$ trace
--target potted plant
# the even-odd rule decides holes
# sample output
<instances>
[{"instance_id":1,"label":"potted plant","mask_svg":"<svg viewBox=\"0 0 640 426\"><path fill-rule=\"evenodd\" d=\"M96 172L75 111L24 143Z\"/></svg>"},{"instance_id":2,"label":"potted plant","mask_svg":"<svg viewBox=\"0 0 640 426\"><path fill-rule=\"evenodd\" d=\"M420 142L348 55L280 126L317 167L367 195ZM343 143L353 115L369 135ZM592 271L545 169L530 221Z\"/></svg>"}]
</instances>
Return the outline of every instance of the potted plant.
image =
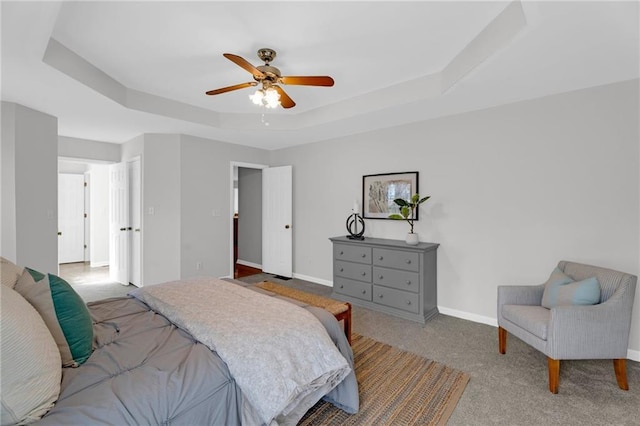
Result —
<instances>
[{"instance_id":1,"label":"potted plant","mask_svg":"<svg viewBox=\"0 0 640 426\"><path fill-rule=\"evenodd\" d=\"M400 213L395 213L390 215L388 218L398 220L406 220L410 226L410 230L406 238L407 245L417 245L419 242L418 234L414 232L415 211L419 206L419 205L428 200L431 196L428 196L421 198L419 194L414 194L408 201L401 198L394 199L394 203L400 207Z\"/></svg>"}]
</instances>

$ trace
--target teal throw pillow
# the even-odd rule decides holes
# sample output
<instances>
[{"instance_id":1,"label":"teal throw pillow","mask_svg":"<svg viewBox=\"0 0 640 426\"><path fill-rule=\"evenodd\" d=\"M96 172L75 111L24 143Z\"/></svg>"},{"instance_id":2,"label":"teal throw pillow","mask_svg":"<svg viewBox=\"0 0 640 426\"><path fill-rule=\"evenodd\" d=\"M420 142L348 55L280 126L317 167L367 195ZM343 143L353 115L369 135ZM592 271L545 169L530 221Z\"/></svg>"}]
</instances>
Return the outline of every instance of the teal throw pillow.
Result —
<instances>
[{"instance_id":1,"label":"teal throw pillow","mask_svg":"<svg viewBox=\"0 0 640 426\"><path fill-rule=\"evenodd\" d=\"M65 280L52 274L44 274L26 267L24 272L21 276L15 286L15 290L31 303L41 316L52 334L60 352L63 367L77 367L86 361L92 353L93 347L93 323L88 308L82 299Z\"/></svg>"},{"instance_id":2,"label":"teal throw pillow","mask_svg":"<svg viewBox=\"0 0 640 426\"><path fill-rule=\"evenodd\" d=\"M600 299L600 286L596 276L579 281L575 281L570 277L563 273L560 269L556 267L545 285L542 300L542 306L549 309L557 306L576 305L593 305L599 303Z\"/></svg>"}]
</instances>

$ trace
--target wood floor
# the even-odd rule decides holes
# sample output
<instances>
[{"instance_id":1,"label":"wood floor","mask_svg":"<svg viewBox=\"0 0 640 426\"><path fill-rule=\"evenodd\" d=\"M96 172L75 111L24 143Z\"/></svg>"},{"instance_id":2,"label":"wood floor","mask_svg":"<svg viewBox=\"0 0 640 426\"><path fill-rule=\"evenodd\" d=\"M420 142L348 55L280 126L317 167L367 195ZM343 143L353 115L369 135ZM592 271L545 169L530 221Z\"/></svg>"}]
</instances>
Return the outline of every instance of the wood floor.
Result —
<instances>
[{"instance_id":1,"label":"wood floor","mask_svg":"<svg viewBox=\"0 0 640 426\"><path fill-rule=\"evenodd\" d=\"M258 274L263 273L261 269L254 268L237 263L235 265L234 274L234 278L240 278L244 277Z\"/></svg>"}]
</instances>

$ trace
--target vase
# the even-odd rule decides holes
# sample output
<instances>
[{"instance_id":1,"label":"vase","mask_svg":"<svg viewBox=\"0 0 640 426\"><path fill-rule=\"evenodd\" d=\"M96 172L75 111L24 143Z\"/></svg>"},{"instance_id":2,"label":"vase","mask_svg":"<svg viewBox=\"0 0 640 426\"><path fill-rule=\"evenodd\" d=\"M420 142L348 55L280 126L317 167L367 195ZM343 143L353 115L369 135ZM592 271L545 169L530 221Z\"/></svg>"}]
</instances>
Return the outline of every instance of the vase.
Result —
<instances>
[{"instance_id":1,"label":"vase","mask_svg":"<svg viewBox=\"0 0 640 426\"><path fill-rule=\"evenodd\" d=\"M411 233L411 232L407 234L406 239L406 243L409 245L415 245L419 244L419 237L417 233Z\"/></svg>"}]
</instances>

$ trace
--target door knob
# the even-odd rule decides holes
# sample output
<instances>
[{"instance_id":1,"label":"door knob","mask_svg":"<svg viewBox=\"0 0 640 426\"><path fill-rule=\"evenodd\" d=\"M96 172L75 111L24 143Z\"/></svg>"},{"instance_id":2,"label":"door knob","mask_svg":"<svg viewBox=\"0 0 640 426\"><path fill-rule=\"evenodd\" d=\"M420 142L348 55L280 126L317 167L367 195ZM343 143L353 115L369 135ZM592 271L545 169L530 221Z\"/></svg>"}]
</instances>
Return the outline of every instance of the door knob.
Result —
<instances>
[{"instance_id":1,"label":"door knob","mask_svg":"<svg viewBox=\"0 0 640 426\"><path fill-rule=\"evenodd\" d=\"M127 230L131 231L132 229L132 227L127 227Z\"/></svg>"},{"instance_id":2,"label":"door knob","mask_svg":"<svg viewBox=\"0 0 640 426\"><path fill-rule=\"evenodd\" d=\"M140 232L140 228L137 228L133 231L137 232Z\"/></svg>"},{"instance_id":3,"label":"door knob","mask_svg":"<svg viewBox=\"0 0 640 426\"><path fill-rule=\"evenodd\" d=\"M62 232L57 232L58 237L59 236L62 236Z\"/></svg>"},{"instance_id":4,"label":"door knob","mask_svg":"<svg viewBox=\"0 0 640 426\"><path fill-rule=\"evenodd\" d=\"M120 231L126 231L126 228L122 227L124 228L120 228Z\"/></svg>"},{"instance_id":5,"label":"door knob","mask_svg":"<svg viewBox=\"0 0 640 426\"><path fill-rule=\"evenodd\" d=\"M285 229L289 229L290 227L291 226L287 224L286 226L285 224Z\"/></svg>"}]
</instances>

